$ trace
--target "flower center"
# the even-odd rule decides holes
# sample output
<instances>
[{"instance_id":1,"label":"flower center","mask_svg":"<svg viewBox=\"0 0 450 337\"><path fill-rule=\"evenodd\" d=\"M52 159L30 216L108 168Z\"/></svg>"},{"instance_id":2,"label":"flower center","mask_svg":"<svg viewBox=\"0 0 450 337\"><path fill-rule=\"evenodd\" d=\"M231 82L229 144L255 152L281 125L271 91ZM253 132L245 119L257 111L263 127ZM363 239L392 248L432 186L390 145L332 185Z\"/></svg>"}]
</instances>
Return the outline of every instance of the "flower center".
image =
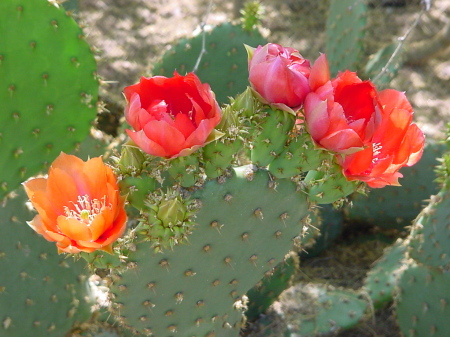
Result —
<instances>
[{"instance_id":1,"label":"flower center","mask_svg":"<svg viewBox=\"0 0 450 337\"><path fill-rule=\"evenodd\" d=\"M106 195L100 200L96 199L92 199L87 195L82 196L78 196L77 203L72 203L75 209L71 209L65 205L64 210L66 217L70 218L74 218L83 223L90 225L94 218L103 211L106 207Z\"/></svg>"},{"instance_id":2,"label":"flower center","mask_svg":"<svg viewBox=\"0 0 450 337\"><path fill-rule=\"evenodd\" d=\"M382 147L381 143L374 143L373 146L373 156L372 163L375 164L380 159L379 156L381 153Z\"/></svg>"}]
</instances>

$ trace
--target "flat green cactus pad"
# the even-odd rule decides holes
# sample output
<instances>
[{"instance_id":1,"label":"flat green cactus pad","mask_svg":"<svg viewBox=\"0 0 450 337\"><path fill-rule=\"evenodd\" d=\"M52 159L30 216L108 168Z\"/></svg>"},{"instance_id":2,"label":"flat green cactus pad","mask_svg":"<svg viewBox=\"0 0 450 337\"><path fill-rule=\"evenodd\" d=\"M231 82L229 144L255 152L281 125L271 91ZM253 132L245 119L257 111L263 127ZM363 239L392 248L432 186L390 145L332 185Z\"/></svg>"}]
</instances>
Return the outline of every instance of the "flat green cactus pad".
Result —
<instances>
[{"instance_id":1,"label":"flat green cactus pad","mask_svg":"<svg viewBox=\"0 0 450 337\"><path fill-rule=\"evenodd\" d=\"M224 23L207 32L205 38L205 47L206 51L202 58L196 73L203 82L209 83L216 96L219 103L224 103L228 101L228 97L231 97L245 90L248 83L248 67L247 54L243 44L245 44L255 47L266 44L266 41L257 30L251 32L244 30L241 26L228 23ZM153 75L161 75L169 77L173 75L174 70L178 71L182 75L193 70L199 56L202 50L203 39L203 35L201 34L189 39L182 39L164 55L160 63L156 64L153 70Z\"/></svg>"},{"instance_id":2,"label":"flat green cactus pad","mask_svg":"<svg viewBox=\"0 0 450 337\"><path fill-rule=\"evenodd\" d=\"M431 202L420 214L414 223L411 235L409 254L415 260L426 265L450 271L450 192L446 186L436 195L431 197Z\"/></svg>"},{"instance_id":3,"label":"flat green cactus pad","mask_svg":"<svg viewBox=\"0 0 450 337\"><path fill-rule=\"evenodd\" d=\"M0 91L0 151L2 155L0 159L0 198L17 187L22 181L44 169L63 151L68 152L87 136L92 122L96 115L96 107L98 84L96 77L96 64L89 46L84 40L82 31L70 16L45 0L9 0L0 2Z\"/></svg>"},{"instance_id":4,"label":"flat green cactus pad","mask_svg":"<svg viewBox=\"0 0 450 337\"><path fill-rule=\"evenodd\" d=\"M299 234L303 226L303 219L308 213L308 203L304 194L296 191L296 185L288 179L273 181L266 170L254 172L248 166L235 169L235 176L227 178L225 182L211 181L193 195L202 205L195 220L198 224L189 236L187 243L178 245L161 253L153 253L148 242L139 242L128 257L128 270L113 277L114 311L119 322L148 336L168 337L172 336L187 337L196 336L237 337L242 324L243 305L241 301L246 293L281 261L293 246L293 241Z\"/></svg>"},{"instance_id":5,"label":"flat green cactus pad","mask_svg":"<svg viewBox=\"0 0 450 337\"><path fill-rule=\"evenodd\" d=\"M403 64L403 55L402 50L396 51L400 42L394 42L394 43L387 45L371 56L365 67L365 75L373 80L375 85L380 86L389 84L391 80L395 77L398 71Z\"/></svg>"},{"instance_id":6,"label":"flat green cactus pad","mask_svg":"<svg viewBox=\"0 0 450 337\"><path fill-rule=\"evenodd\" d=\"M62 337L77 323L81 323L88 320L91 314L91 303L87 302L89 296L85 264L80 261L76 263L65 255L58 255L55 244L48 242L30 228L25 222L32 219L34 215L25 205L27 197L21 188L13 199L8 198L6 204L0 207L0 268L2 272L0 276L0 337L23 337L27 336L46 337Z\"/></svg>"},{"instance_id":7,"label":"flat green cactus pad","mask_svg":"<svg viewBox=\"0 0 450 337\"><path fill-rule=\"evenodd\" d=\"M291 281L298 267L299 262L296 253L291 254L295 254L285 261L276 266L273 275L266 277L254 287L247 292L247 297L249 298L248 309L245 314L248 320L255 320L260 314L265 312L281 293L291 285Z\"/></svg>"},{"instance_id":8,"label":"flat green cactus pad","mask_svg":"<svg viewBox=\"0 0 450 337\"><path fill-rule=\"evenodd\" d=\"M401 274L404 261L407 249L407 246L403 244L403 240L398 240L394 245L387 248L381 258L377 260L367 275L366 279L364 281L364 289L369 295L375 308L379 308L393 300L394 292L397 279Z\"/></svg>"},{"instance_id":9,"label":"flat green cactus pad","mask_svg":"<svg viewBox=\"0 0 450 337\"><path fill-rule=\"evenodd\" d=\"M331 0L326 27L326 52L329 62L331 74L334 75L339 71L343 71L347 69L355 71L361 60L363 49L363 39L365 34L367 6L364 1L350 0Z\"/></svg>"},{"instance_id":10,"label":"flat green cactus pad","mask_svg":"<svg viewBox=\"0 0 450 337\"><path fill-rule=\"evenodd\" d=\"M449 322L450 312L450 293L449 289L450 281L450 273L441 271L412 263L405 271L399 280L398 287L399 289L396 301L396 309L397 321L403 336L408 337L446 337L450 336L450 326Z\"/></svg>"}]
</instances>

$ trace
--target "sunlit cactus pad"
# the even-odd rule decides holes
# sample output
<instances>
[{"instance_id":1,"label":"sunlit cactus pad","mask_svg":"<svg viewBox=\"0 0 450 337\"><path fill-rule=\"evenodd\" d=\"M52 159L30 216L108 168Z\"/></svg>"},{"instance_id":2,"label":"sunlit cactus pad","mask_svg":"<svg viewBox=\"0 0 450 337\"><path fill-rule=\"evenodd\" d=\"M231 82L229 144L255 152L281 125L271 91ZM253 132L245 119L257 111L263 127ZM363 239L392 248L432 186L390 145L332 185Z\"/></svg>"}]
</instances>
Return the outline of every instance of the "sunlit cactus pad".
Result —
<instances>
[{"instance_id":1,"label":"sunlit cactus pad","mask_svg":"<svg viewBox=\"0 0 450 337\"><path fill-rule=\"evenodd\" d=\"M18 186L20 182L44 169L62 151L69 151L87 136L91 123L96 115L96 106L98 83L96 76L96 62L88 44L84 40L82 31L76 23L63 9L59 9L46 0L9 0L0 2L0 92L0 151L2 155L0 159L0 198Z\"/></svg>"},{"instance_id":2,"label":"sunlit cactus pad","mask_svg":"<svg viewBox=\"0 0 450 337\"><path fill-rule=\"evenodd\" d=\"M304 218L309 211L305 195L296 191L296 185L288 180L272 181L267 171L261 170L254 172L247 166L235 170L235 174L223 183L212 181L192 196L202 203L195 222L199 223L188 238L188 242L166 250L162 253L153 254L147 242L138 243L128 257L128 270L113 277L114 311L119 322L148 336L168 337L173 336L187 337L194 336L238 337L244 306L240 302L247 291L283 260L293 241L301 233Z\"/></svg>"}]
</instances>

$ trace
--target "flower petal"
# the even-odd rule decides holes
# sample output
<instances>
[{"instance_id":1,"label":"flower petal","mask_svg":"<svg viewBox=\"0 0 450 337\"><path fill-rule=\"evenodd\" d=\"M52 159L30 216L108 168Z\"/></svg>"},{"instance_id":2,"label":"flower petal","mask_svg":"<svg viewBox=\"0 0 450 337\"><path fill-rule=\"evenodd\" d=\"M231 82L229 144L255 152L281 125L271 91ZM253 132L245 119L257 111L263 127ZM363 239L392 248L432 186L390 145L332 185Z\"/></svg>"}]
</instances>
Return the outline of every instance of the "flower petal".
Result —
<instances>
[{"instance_id":1,"label":"flower petal","mask_svg":"<svg viewBox=\"0 0 450 337\"><path fill-rule=\"evenodd\" d=\"M330 127L327 106L327 102L320 99L319 96L314 93L309 93L305 99L304 114L308 130L314 140L318 141L324 136Z\"/></svg>"},{"instance_id":2,"label":"flower petal","mask_svg":"<svg viewBox=\"0 0 450 337\"><path fill-rule=\"evenodd\" d=\"M166 123L162 121L151 121L145 125L143 130L147 138L160 145L166 152L168 157L178 153L183 149L183 145L185 141L185 138L183 134L173 126ZM140 143L136 142L138 145Z\"/></svg>"},{"instance_id":3,"label":"flower petal","mask_svg":"<svg viewBox=\"0 0 450 337\"><path fill-rule=\"evenodd\" d=\"M329 150L333 152L344 154L348 155L362 150L364 145L359 136L354 130L350 129L344 129L328 135L320 139L320 145Z\"/></svg>"},{"instance_id":4,"label":"flower petal","mask_svg":"<svg viewBox=\"0 0 450 337\"><path fill-rule=\"evenodd\" d=\"M311 91L315 91L320 87L330 80L330 76L329 65L325 54L321 54L314 63L311 68L311 72L309 78L309 83Z\"/></svg>"},{"instance_id":5,"label":"flower petal","mask_svg":"<svg viewBox=\"0 0 450 337\"><path fill-rule=\"evenodd\" d=\"M55 211L58 215L65 214L65 208L73 209L74 204L76 204L79 195L82 195L88 191L85 183L79 177L76 181L83 185L79 189L73 177L68 172L58 168L50 167L47 183L47 191L48 198L51 202ZM76 175L78 176L82 176L82 171Z\"/></svg>"},{"instance_id":6,"label":"flower petal","mask_svg":"<svg viewBox=\"0 0 450 337\"><path fill-rule=\"evenodd\" d=\"M407 98L404 92L402 92L392 89L385 89L378 93L379 100L381 105L383 106L383 110L389 113L395 108L398 109L406 110L412 113L413 111L412 107Z\"/></svg>"},{"instance_id":7,"label":"flower petal","mask_svg":"<svg viewBox=\"0 0 450 337\"><path fill-rule=\"evenodd\" d=\"M80 240L87 241L93 240L92 239L91 231L86 224L82 222L77 220L76 218L72 218L64 216L59 216L57 219L58 226L60 229L62 234L76 241Z\"/></svg>"},{"instance_id":8,"label":"flower petal","mask_svg":"<svg viewBox=\"0 0 450 337\"><path fill-rule=\"evenodd\" d=\"M184 138L187 138L195 131L196 127L193 123L191 119L187 115L183 113L179 113L175 118L174 124L173 127L177 130L183 134Z\"/></svg>"},{"instance_id":9,"label":"flower petal","mask_svg":"<svg viewBox=\"0 0 450 337\"><path fill-rule=\"evenodd\" d=\"M148 154L155 156L162 157L169 157L169 153L164 147L149 139L146 135L143 130L136 132L127 129L126 131L128 135L142 150Z\"/></svg>"}]
</instances>

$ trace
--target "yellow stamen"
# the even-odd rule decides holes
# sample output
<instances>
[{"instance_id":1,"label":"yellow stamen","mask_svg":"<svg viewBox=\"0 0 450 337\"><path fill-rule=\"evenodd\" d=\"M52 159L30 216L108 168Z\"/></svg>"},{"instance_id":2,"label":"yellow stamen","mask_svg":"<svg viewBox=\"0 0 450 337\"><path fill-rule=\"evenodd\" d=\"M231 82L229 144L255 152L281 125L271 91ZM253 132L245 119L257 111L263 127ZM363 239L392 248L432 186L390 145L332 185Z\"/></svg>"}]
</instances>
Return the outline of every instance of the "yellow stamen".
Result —
<instances>
[{"instance_id":1,"label":"yellow stamen","mask_svg":"<svg viewBox=\"0 0 450 337\"><path fill-rule=\"evenodd\" d=\"M65 205L64 210L66 217L70 218L74 218L88 225L93 221L95 217L99 214L108 206L111 210L113 205L106 206L106 195L100 200L96 199L90 200L90 198L87 194L83 196L78 196L77 203L72 203L75 209L71 209Z\"/></svg>"}]
</instances>

